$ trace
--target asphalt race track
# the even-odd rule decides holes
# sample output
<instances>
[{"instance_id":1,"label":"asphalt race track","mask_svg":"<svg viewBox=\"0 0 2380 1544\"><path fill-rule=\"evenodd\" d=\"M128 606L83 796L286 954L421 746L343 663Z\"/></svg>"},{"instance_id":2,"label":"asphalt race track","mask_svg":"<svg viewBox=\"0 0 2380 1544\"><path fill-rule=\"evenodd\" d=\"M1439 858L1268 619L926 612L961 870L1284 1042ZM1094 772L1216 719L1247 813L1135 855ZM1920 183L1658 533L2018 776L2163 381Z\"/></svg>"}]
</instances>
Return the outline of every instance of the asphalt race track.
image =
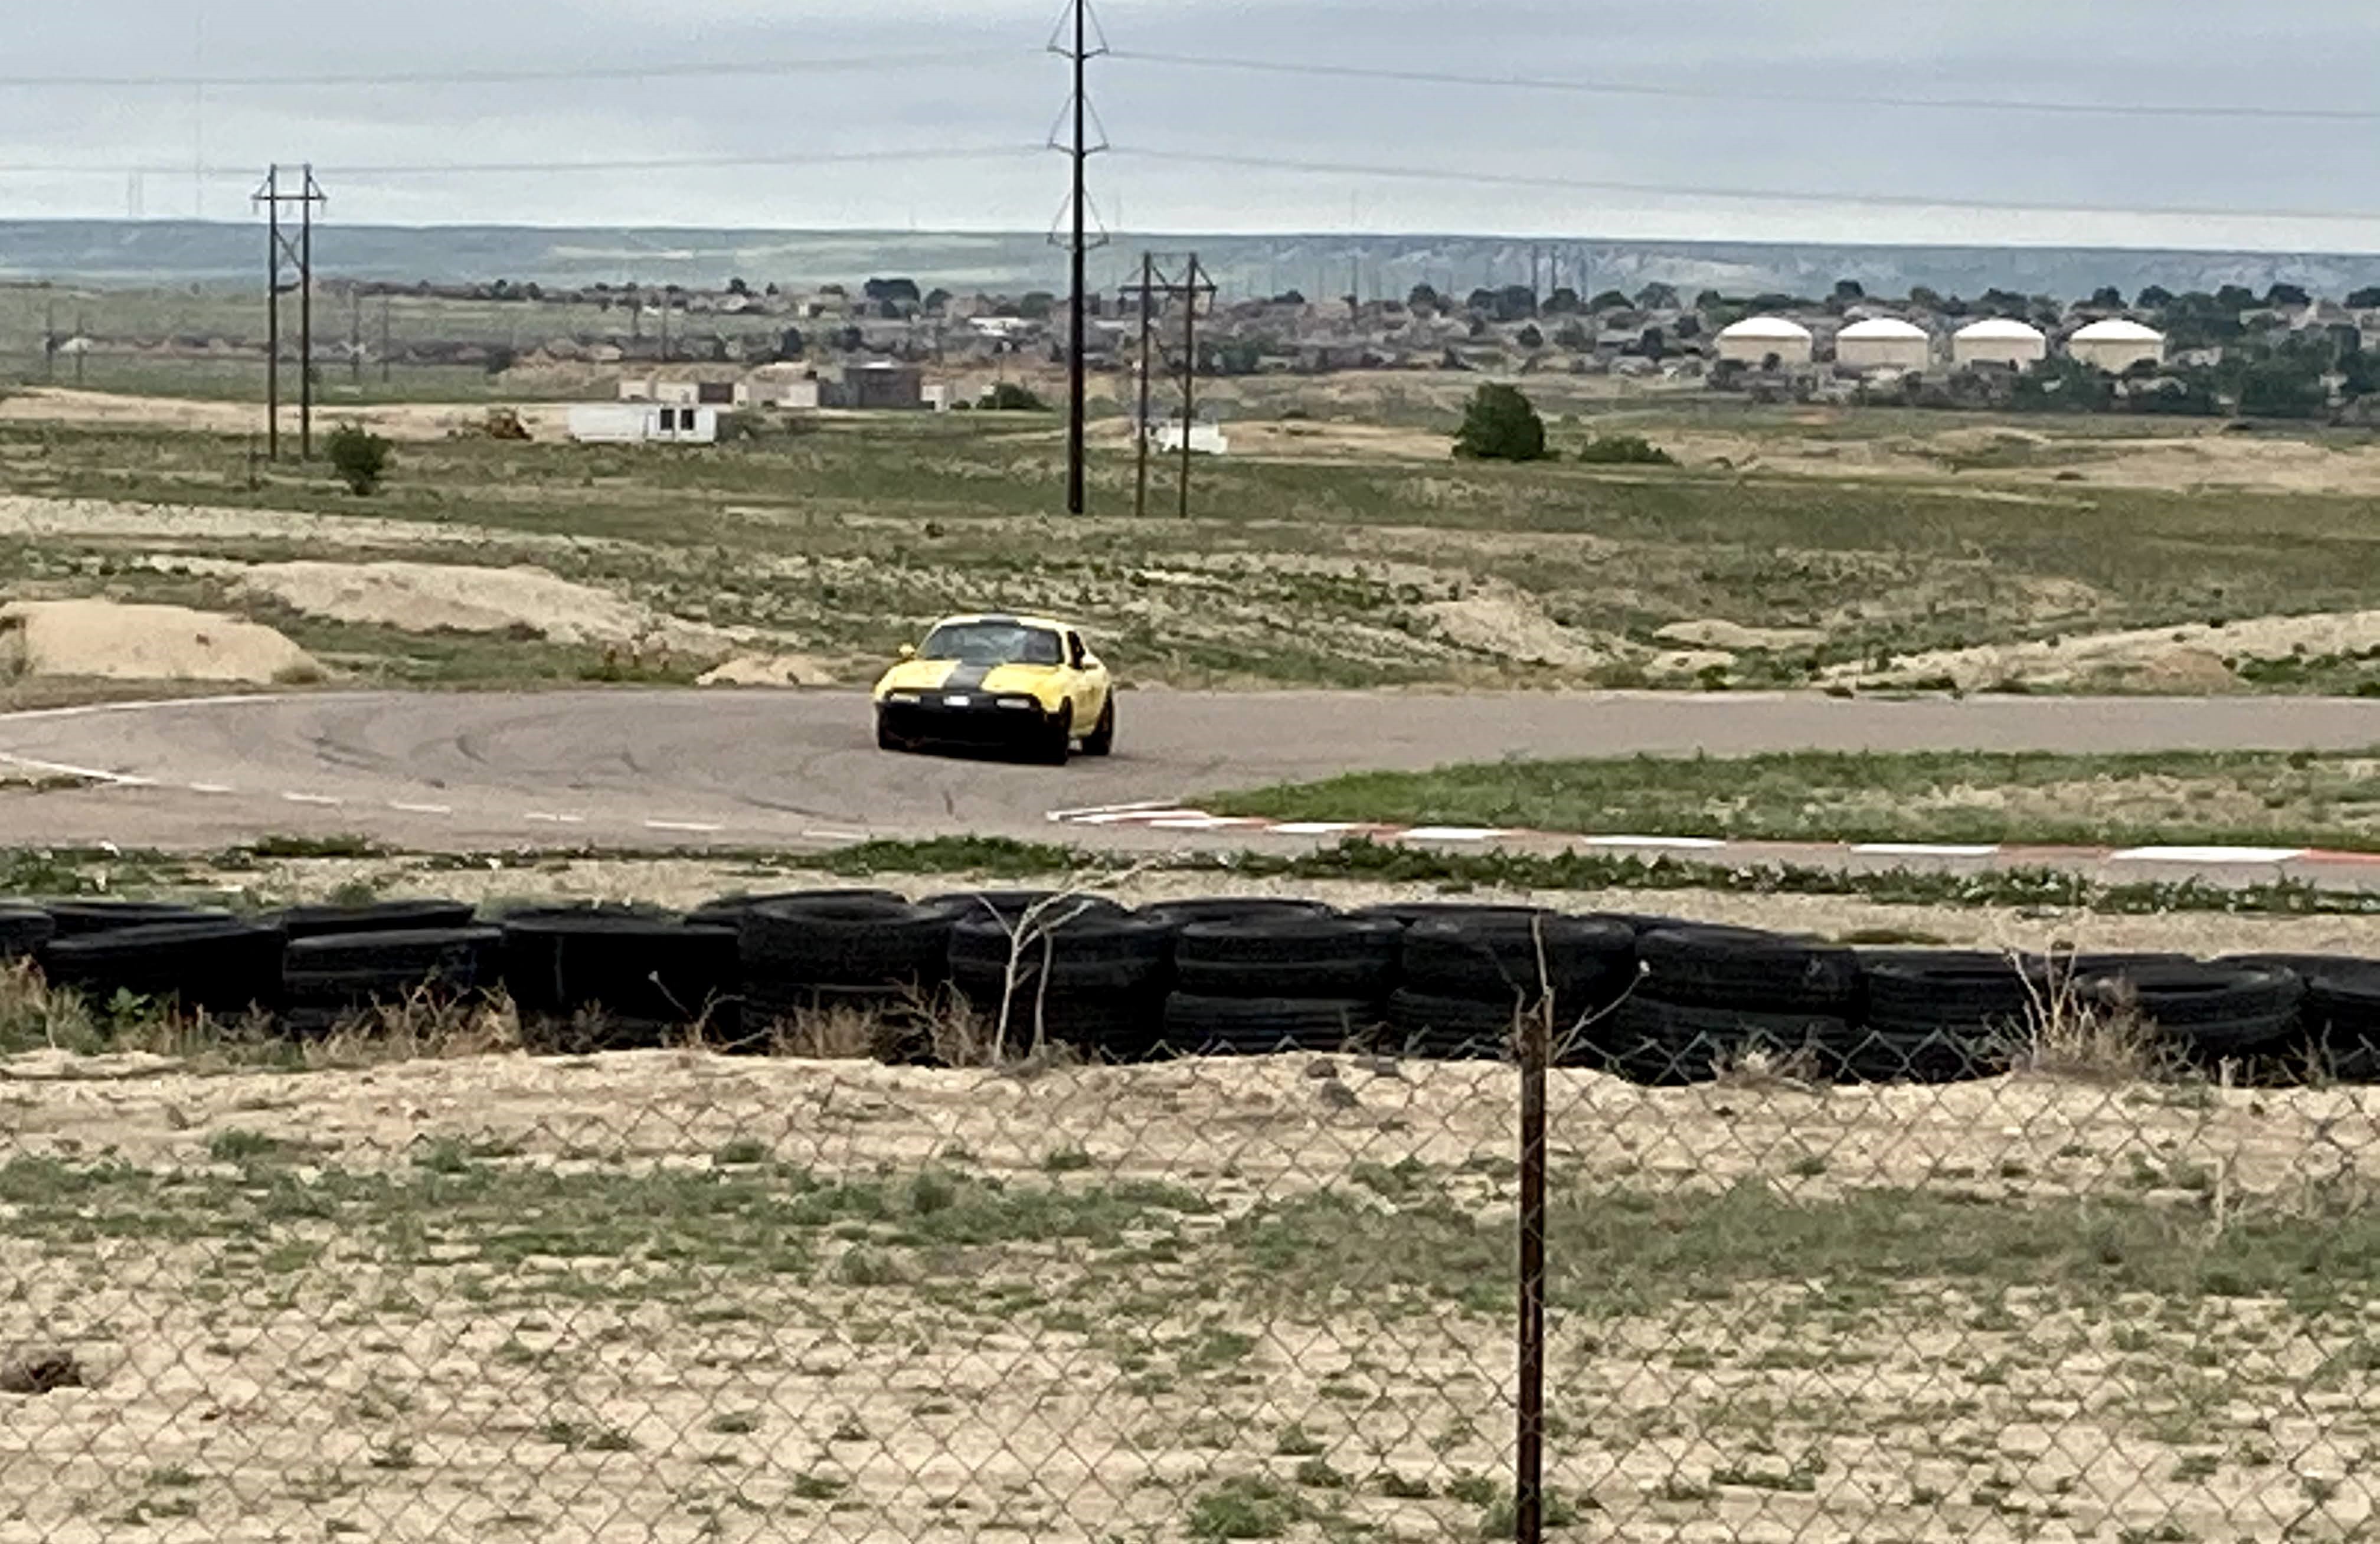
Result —
<instances>
[{"instance_id":1,"label":"asphalt race track","mask_svg":"<svg viewBox=\"0 0 2380 1544\"><path fill-rule=\"evenodd\" d=\"M1052 810L1195 798L1221 789L1366 769L1405 769L1504 757L1837 749L2359 749L2380 743L2380 701L2296 698L1857 699L1780 694L1128 693L1122 700L1117 754L1055 768L877 751L861 694L616 689L522 694L310 694L81 708L0 716L0 767L21 776L97 776L99 786L11 789L0 796L0 843L202 848L277 833L354 833L431 851L589 845L817 847L872 835L907 837L959 833L1180 845L1186 833L1050 825Z\"/></svg>"}]
</instances>

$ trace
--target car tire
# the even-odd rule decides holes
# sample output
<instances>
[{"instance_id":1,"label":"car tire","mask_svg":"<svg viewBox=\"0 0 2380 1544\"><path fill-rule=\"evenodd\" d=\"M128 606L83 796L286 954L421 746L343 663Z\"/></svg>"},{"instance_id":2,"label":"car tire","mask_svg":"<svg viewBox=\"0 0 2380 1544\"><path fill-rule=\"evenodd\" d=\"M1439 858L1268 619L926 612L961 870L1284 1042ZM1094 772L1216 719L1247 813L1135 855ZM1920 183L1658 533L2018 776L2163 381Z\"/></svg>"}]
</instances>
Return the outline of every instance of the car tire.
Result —
<instances>
[{"instance_id":1,"label":"car tire","mask_svg":"<svg viewBox=\"0 0 2380 1544\"><path fill-rule=\"evenodd\" d=\"M892 732L884 715L880 711L877 717L876 731L876 744L880 750L896 752L905 751L909 748L908 742Z\"/></svg>"},{"instance_id":2,"label":"car tire","mask_svg":"<svg viewBox=\"0 0 2380 1544\"><path fill-rule=\"evenodd\" d=\"M1095 728L1083 739L1081 748L1084 754L1096 757L1105 757L1112 752L1116 725L1116 711L1113 697L1111 692Z\"/></svg>"},{"instance_id":3,"label":"car tire","mask_svg":"<svg viewBox=\"0 0 2380 1544\"><path fill-rule=\"evenodd\" d=\"M1044 737L1039 748L1039 759L1048 765L1063 766L1068 762L1074 736L1071 703L1062 703L1041 732Z\"/></svg>"}]
</instances>

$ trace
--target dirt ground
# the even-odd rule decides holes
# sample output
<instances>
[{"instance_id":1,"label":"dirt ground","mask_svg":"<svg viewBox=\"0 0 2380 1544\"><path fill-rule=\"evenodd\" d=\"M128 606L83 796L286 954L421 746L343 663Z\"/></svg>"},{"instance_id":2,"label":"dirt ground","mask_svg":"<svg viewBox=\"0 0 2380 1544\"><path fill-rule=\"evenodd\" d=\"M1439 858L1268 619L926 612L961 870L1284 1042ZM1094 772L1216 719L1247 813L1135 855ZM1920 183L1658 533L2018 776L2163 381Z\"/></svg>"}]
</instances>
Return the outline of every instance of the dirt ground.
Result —
<instances>
[{"instance_id":1,"label":"dirt ground","mask_svg":"<svg viewBox=\"0 0 2380 1544\"><path fill-rule=\"evenodd\" d=\"M1494 1526L1511 1446L1510 1253L1516 1088L1504 1068L1291 1059L1015 1075L639 1053L570 1062L488 1057L312 1074L196 1076L166 1062L33 1056L0 1065L3 1346L67 1349L91 1386L0 1402L9 1537L96 1540L144 1524L176 1537L677 1538L1023 1537L1476 1538ZM2040 1537L2259 1539L2307 1511L2335 1538L2370 1515L2368 1375L2358 1324L2264 1298L2100 1293L2040 1265L1994 1295L1880 1258L1892 1280L1803 1281L1763 1234L1770 1216L1859 1217L1865 1194L1903 1205L2095 1206L2243 1229L2303 1204L2307 1186L2368 1183L2380 1158L2370 1091L2200 1096L2017 1079L1935 1089L1814 1091L1758 1080L1663 1092L1557 1073L1548 1116L1557 1195L1659 1198L1721 1254L1703 1284L1628 1306L1566 1274L1552 1308L1548 1465L1570 1538L2011 1539ZM1757 1181L1769 1212L1726 1210ZM1597 1247L1565 1222L1553 1249Z\"/></svg>"}]
</instances>

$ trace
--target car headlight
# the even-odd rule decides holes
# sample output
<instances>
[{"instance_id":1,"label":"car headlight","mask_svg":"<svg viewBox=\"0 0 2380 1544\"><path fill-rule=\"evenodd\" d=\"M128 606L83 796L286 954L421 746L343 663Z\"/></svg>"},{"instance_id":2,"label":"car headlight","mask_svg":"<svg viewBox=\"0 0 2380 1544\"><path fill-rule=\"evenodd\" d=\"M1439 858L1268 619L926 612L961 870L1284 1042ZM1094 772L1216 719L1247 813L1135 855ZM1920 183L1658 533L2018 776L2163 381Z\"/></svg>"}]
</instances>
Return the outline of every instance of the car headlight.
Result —
<instances>
[{"instance_id":1,"label":"car headlight","mask_svg":"<svg viewBox=\"0 0 2380 1544\"><path fill-rule=\"evenodd\" d=\"M997 704L1001 709L1018 710L1038 710L1039 704L1034 698L1025 695L1005 695L997 699Z\"/></svg>"},{"instance_id":2,"label":"car headlight","mask_svg":"<svg viewBox=\"0 0 2380 1544\"><path fill-rule=\"evenodd\" d=\"M886 700L891 703L899 704L917 704L920 699L919 694L915 691L894 691L887 695Z\"/></svg>"}]
</instances>

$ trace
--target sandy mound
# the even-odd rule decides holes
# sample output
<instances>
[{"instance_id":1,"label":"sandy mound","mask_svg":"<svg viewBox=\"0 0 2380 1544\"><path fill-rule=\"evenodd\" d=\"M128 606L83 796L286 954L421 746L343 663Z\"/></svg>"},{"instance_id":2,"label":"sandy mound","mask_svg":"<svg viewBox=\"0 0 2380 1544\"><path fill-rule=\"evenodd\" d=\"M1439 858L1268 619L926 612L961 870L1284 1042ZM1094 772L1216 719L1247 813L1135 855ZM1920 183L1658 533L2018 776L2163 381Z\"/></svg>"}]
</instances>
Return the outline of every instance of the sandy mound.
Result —
<instances>
[{"instance_id":1,"label":"sandy mound","mask_svg":"<svg viewBox=\"0 0 2380 1544\"><path fill-rule=\"evenodd\" d=\"M2240 661L2371 657L2380 652L2380 610L2252 618L2217 626L2203 623L2081 636L2053 641L1986 646L1904 656L1880 674L1853 663L1831 669L1827 676L1888 686L1947 678L1964 689L2013 682L2035 686L2063 686L2090 683L2162 685L2173 689L2213 690L2237 686L2236 666Z\"/></svg>"},{"instance_id":2,"label":"sandy mound","mask_svg":"<svg viewBox=\"0 0 2380 1544\"><path fill-rule=\"evenodd\" d=\"M1565 627L1545 614L1531 597L1508 586L1481 586L1461 600L1434 602L1421 608L1444 639L1460 647L1519 662L1569 668L1595 668L1638 652L1619 639Z\"/></svg>"},{"instance_id":3,"label":"sandy mound","mask_svg":"<svg viewBox=\"0 0 2380 1544\"><path fill-rule=\"evenodd\" d=\"M741 655L729 659L698 678L696 685L703 687L817 687L835 685L835 675L820 662L805 655Z\"/></svg>"},{"instance_id":4,"label":"sandy mound","mask_svg":"<svg viewBox=\"0 0 2380 1544\"><path fill-rule=\"evenodd\" d=\"M521 632L565 645L654 645L680 653L721 652L735 642L732 634L657 612L609 591L568 581L542 569L528 566L494 568L394 561L362 564L301 561L233 568L231 576L237 589L330 620L399 627L409 631Z\"/></svg>"},{"instance_id":5,"label":"sandy mound","mask_svg":"<svg viewBox=\"0 0 2380 1544\"><path fill-rule=\"evenodd\" d=\"M1774 628L1749 626L1719 619L1681 621L1660 628L1654 636L1665 642L1702 649L1730 651L1757 650L1776 651L1816 646L1826 641L1827 635L1822 630L1804 628Z\"/></svg>"},{"instance_id":6,"label":"sandy mound","mask_svg":"<svg viewBox=\"0 0 2380 1544\"><path fill-rule=\"evenodd\" d=\"M312 658L279 632L253 623L174 606L118 604L102 600L15 603L0 609L0 676L30 675L133 680L291 683L320 679L323 672Z\"/></svg>"}]
</instances>

